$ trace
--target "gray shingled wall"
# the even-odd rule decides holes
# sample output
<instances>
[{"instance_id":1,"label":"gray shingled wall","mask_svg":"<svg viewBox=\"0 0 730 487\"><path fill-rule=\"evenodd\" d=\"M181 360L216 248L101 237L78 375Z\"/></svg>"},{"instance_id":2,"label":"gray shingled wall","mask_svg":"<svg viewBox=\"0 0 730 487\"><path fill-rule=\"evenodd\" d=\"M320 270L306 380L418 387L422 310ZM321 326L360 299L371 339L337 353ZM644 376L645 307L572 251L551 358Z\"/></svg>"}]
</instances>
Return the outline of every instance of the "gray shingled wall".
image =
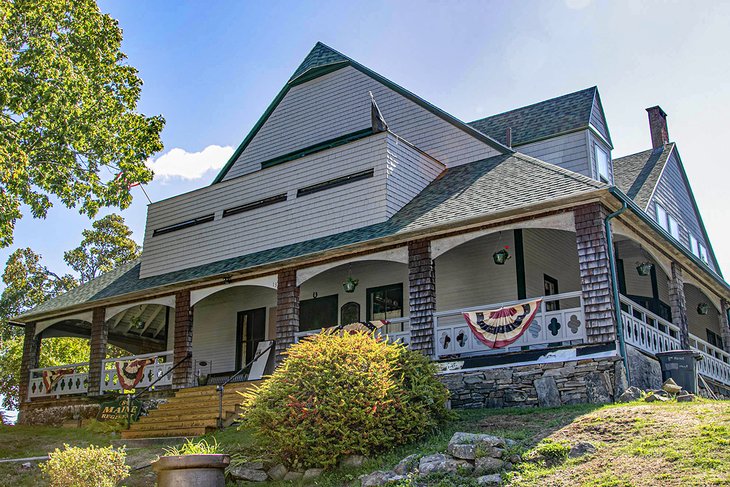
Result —
<instances>
[{"instance_id":1,"label":"gray shingled wall","mask_svg":"<svg viewBox=\"0 0 730 487\"><path fill-rule=\"evenodd\" d=\"M415 350L419 350L429 356L433 354L434 347L433 324L433 315L436 306L435 287L435 276L431 251L430 240L425 239L408 242L409 262L409 297L411 340L410 347Z\"/></svg>"},{"instance_id":2,"label":"gray shingled wall","mask_svg":"<svg viewBox=\"0 0 730 487\"><path fill-rule=\"evenodd\" d=\"M682 269L677 262L672 261L671 266L671 274L669 284L669 293L673 324L679 328L680 332L680 347L685 350L690 348L689 341L688 319L687 314L686 300L684 290L684 282Z\"/></svg>"},{"instance_id":3,"label":"gray shingled wall","mask_svg":"<svg viewBox=\"0 0 730 487\"><path fill-rule=\"evenodd\" d=\"M28 401L28 391L30 375L30 370L38 367L41 345L41 337L35 335L36 323L32 322L25 325L25 333L19 383L19 401L21 405L21 415L22 413L22 404Z\"/></svg>"},{"instance_id":4,"label":"gray shingled wall","mask_svg":"<svg viewBox=\"0 0 730 487\"><path fill-rule=\"evenodd\" d=\"M190 303L190 291L188 289L175 292L175 313L173 366L186 357L188 353L192 353L193 325ZM173 372L173 387L178 388L186 387L192 385L193 381L193 362L191 358L179 365Z\"/></svg>"},{"instance_id":5,"label":"gray shingled wall","mask_svg":"<svg viewBox=\"0 0 730 487\"><path fill-rule=\"evenodd\" d=\"M728 309L730 309L730 304L726 299L721 299L720 322L721 333L723 344L724 350L730 354L730 322L728 319Z\"/></svg>"},{"instance_id":6,"label":"gray shingled wall","mask_svg":"<svg viewBox=\"0 0 730 487\"><path fill-rule=\"evenodd\" d=\"M300 289L296 283L296 270L285 270L278 273L277 299L276 320L276 363L279 364L283 359L283 352L294 343L294 334L299 331L299 301Z\"/></svg>"},{"instance_id":7,"label":"gray shingled wall","mask_svg":"<svg viewBox=\"0 0 730 487\"><path fill-rule=\"evenodd\" d=\"M106 357L109 329L105 320L105 309L102 307L93 308L92 317L90 343L90 351L88 381L88 395L92 396L100 394L101 381L103 370L103 361Z\"/></svg>"},{"instance_id":8,"label":"gray shingled wall","mask_svg":"<svg viewBox=\"0 0 730 487\"><path fill-rule=\"evenodd\" d=\"M602 343L616 340L616 323L614 313L611 283L611 276L608 253L607 239L603 222L607 214L606 209L598 203L592 203L575 208L574 213L582 295L584 305L585 321L588 343Z\"/></svg>"}]
</instances>

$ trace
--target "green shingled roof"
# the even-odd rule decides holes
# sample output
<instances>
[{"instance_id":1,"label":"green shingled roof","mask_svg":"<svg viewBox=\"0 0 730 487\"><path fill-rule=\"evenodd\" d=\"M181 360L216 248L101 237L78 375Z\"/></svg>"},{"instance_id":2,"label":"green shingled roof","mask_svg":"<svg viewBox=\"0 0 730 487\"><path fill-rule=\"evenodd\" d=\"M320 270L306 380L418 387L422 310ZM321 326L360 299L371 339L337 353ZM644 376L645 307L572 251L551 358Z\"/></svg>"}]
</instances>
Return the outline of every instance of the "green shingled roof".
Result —
<instances>
[{"instance_id":1,"label":"green shingled roof","mask_svg":"<svg viewBox=\"0 0 730 487\"><path fill-rule=\"evenodd\" d=\"M474 128L506 145L506 137L507 129L511 127L512 135L512 145L517 146L573 131L588 128L590 121L594 98L597 96L597 86L586 89L481 119L468 123Z\"/></svg>"},{"instance_id":2,"label":"green shingled roof","mask_svg":"<svg viewBox=\"0 0 730 487\"><path fill-rule=\"evenodd\" d=\"M635 201L642 209L646 209L655 188L658 183L663 170L675 146L674 142L657 149L652 149L619 158L613 160L614 176L615 185L629 197Z\"/></svg>"},{"instance_id":3,"label":"green shingled roof","mask_svg":"<svg viewBox=\"0 0 730 487\"><path fill-rule=\"evenodd\" d=\"M278 248L258 252L148 278L140 279L138 262L123 266L72 291L49 301L19 317L21 321L30 317L84 304L92 306L92 302L147 290L151 292L156 288L244 270L355 244L446 226L457 227L460 223L476 219L488 219L490 215L527 206L547 203L558 198L588 193L608 186L589 178L521 154L497 156L468 164L447 169L415 198L386 222Z\"/></svg>"},{"instance_id":4,"label":"green shingled roof","mask_svg":"<svg viewBox=\"0 0 730 487\"><path fill-rule=\"evenodd\" d=\"M290 82L294 80L308 71L317 68L343 62L347 62L350 60L343 55L318 41L314 47L295 71L290 80Z\"/></svg>"}]
</instances>

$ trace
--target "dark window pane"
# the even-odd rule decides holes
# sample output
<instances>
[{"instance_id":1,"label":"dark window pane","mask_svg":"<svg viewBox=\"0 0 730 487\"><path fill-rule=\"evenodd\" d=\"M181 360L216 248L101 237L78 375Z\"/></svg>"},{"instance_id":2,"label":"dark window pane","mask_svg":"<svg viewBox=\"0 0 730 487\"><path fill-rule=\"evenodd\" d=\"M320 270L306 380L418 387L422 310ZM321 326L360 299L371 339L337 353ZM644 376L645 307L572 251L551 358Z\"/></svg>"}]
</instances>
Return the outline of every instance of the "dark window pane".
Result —
<instances>
[{"instance_id":1,"label":"dark window pane","mask_svg":"<svg viewBox=\"0 0 730 487\"><path fill-rule=\"evenodd\" d=\"M300 302L300 331L306 331L315 330L326 327L334 326L338 324L337 315L338 317L338 295L334 295L305 300Z\"/></svg>"}]
</instances>

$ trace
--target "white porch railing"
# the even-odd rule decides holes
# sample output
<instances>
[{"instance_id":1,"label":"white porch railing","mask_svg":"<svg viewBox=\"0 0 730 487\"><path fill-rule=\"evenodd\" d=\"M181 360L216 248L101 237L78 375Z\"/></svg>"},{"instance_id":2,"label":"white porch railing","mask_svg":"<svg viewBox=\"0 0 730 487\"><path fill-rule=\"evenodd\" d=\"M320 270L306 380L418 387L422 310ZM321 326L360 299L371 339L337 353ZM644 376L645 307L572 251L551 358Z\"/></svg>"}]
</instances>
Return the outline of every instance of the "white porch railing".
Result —
<instances>
[{"instance_id":1,"label":"white porch railing","mask_svg":"<svg viewBox=\"0 0 730 487\"><path fill-rule=\"evenodd\" d=\"M388 318L389 324L383 327L376 332L376 336L387 336L390 341L400 341L406 345L410 345L410 322L408 317L389 319ZM321 332L321 328L320 329L312 330L295 333L295 342L299 342L300 338L317 334Z\"/></svg>"},{"instance_id":2,"label":"white porch railing","mask_svg":"<svg viewBox=\"0 0 730 487\"><path fill-rule=\"evenodd\" d=\"M557 343L568 344L575 344L584 342L586 338L582 298L582 293L579 291L543 297L541 307L528 329L521 337L508 347L497 349L491 349L476 339L464 319L462 313L496 308L525 302L522 300L483 305L434 313L435 346L437 358L453 355L468 356L501 353L520 350L524 347L538 348Z\"/></svg>"},{"instance_id":3,"label":"white porch railing","mask_svg":"<svg viewBox=\"0 0 730 487\"><path fill-rule=\"evenodd\" d=\"M153 353L117 358L105 359L103 362L101 388L101 392L116 391L121 391L122 387L117 376L116 362L156 357L155 363L145 367L143 377L136 387L142 388L147 386L159 377L163 376L173 365L173 351L166 351L164 352ZM157 382L156 386L172 385L172 377L169 375Z\"/></svg>"},{"instance_id":4,"label":"white porch railing","mask_svg":"<svg viewBox=\"0 0 730 487\"><path fill-rule=\"evenodd\" d=\"M89 362L50 367L31 369L28 394L29 398L40 397L50 397L59 395L78 394L85 394L88 389L88 372ZM43 380L43 371L63 370L64 369L74 369L73 373L61 376L49 392L47 390Z\"/></svg>"},{"instance_id":5,"label":"white porch railing","mask_svg":"<svg viewBox=\"0 0 730 487\"><path fill-rule=\"evenodd\" d=\"M681 348L678 327L621 295L623 330L626 343L633 345L640 349L652 354ZM689 339L691 348L697 351L702 355L703 359L698 362L698 371L703 375L730 386L730 354L690 334Z\"/></svg>"}]
</instances>

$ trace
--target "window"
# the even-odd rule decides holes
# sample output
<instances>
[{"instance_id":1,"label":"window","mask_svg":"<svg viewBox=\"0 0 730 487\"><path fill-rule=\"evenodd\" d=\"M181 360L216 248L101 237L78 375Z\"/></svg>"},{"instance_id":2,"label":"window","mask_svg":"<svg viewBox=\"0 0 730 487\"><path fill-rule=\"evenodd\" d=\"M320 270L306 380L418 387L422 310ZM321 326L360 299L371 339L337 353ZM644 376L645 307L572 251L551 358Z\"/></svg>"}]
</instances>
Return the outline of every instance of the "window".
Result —
<instances>
[{"instance_id":1,"label":"window","mask_svg":"<svg viewBox=\"0 0 730 487\"><path fill-rule=\"evenodd\" d=\"M403 317L403 284L399 283L386 286L367 289L367 320L385 320Z\"/></svg>"},{"instance_id":2,"label":"window","mask_svg":"<svg viewBox=\"0 0 730 487\"><path fill-rule=\"evenodd\" d=\"M690 249L693 254L698 257L700 256L699 249L699 243L695 237L691 234L689 236L690 245Z\"/></svg>"},{"instance_id":3,"label":"window","mask_svg":"<svg viewBox=\"0 0 730 487\"><path fill-rule=\"evenodd\" d=\"M699 257L703 262L708 263L709 263L708 254L707 255L707 250L702 244L698 244L699 250Z\"/></svg>"},{"instance_id":4,"label":"window","mask_svg":"<svg viewBox=\"0 0 730 487\"><path fill-rule=\"evenodd\" d=\"M678 242L680 237L680 233L679 226L677 222L671 215L667 215L668 226L669 228L669 232L673 238L674 237Z\"/></svg>"},{"instance_id":5,"label":"window","mask_svg":"<svg viewBox=\"0 0 730 487\"><path fill-rule=\"evenodd\" d=\"M595 154L597 173L600 180L607 183L610 181L609 176L609 158L608 153L601 148L596 144L594 146L595 150Z\"/></svg>"},{"instance_id":6,"label":"window","mask_svg":"<svg viewBox=\"0 0 730 487\"><path fill-rule=\"evenodd\" d=\"M338 325L338 294L300 301L300 331L308 331Z\"/></svg>"},{"instance_id":7,"label":"window","mask_svg":"<svg viewBox=\"0 0 730 487\"><path fill-rule=\"evenodd\" d=\"M713 346L718 348L723 349L723 343L721 338L719 335L708 329L706 329L707 341L709 344Z\"/></svg>"},{"instance_id":8,"label":"window","mask_svg":"<svg viewBox=\"0 0 730 487\"><path fill-rule=\"evenodd\" d=\"M669 228L667 222L667 214L663 207L657 203L656 206L656 220L658 223L664 230L669 231Z\"/></svg>"},{"instance_id":9,"label":"window","mask_svg":"<svg viewBox=\"0 0 730 487\"><path fill-rule=\"evenodd\" d=\"M549 296L559 294L558 285L558 280L546 274L544 274L544 296ZM560 309L560 301L548 301L546 298L546 311L555 311Z\"/></svg>"},{"instance_id":10,"label":"window","mask_svg":"<svg viewBox=\"0 0 730 487\"><path fill-rule=\"evenodd\" d=\"M355 302L348 302L341 307L340 312L340 324L345 325L358 322L360 321L360 304Z\"/></svg>"}]
</instances>

